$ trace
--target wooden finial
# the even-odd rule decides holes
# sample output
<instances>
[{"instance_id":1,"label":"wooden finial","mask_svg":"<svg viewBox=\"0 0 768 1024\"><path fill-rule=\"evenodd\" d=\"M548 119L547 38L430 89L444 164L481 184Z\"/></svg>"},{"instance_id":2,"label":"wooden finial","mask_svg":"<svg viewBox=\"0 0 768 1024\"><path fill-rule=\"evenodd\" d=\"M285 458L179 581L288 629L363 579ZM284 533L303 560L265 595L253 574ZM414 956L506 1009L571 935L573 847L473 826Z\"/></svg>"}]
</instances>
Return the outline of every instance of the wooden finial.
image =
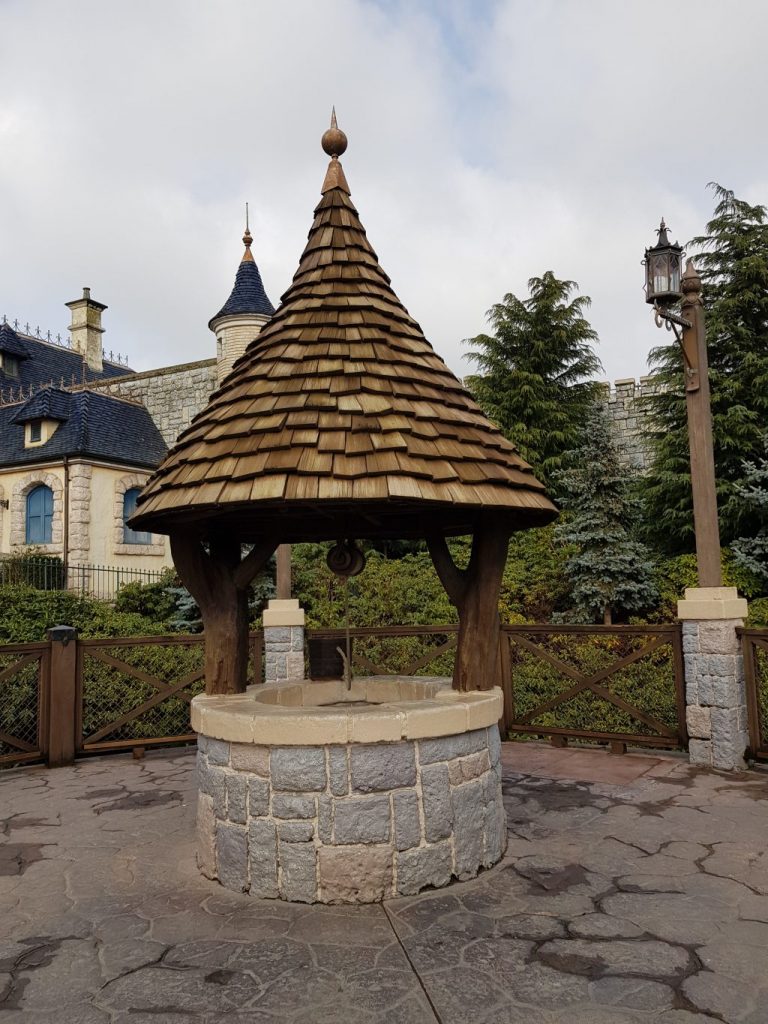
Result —
<instances>
[{"instance_id":1,"label":"wooden finial","mask_svg":"<svg viewBox=\"0 0 768 1024\"><path fill-rule=\"evenodd\" d=\"M243 262L248 261L253 261L253 257L251 251L251 246L253 239L249 227L249 205L246 201L246 226L244 235L242 241L246 248L242 260Z\"/></svg>"},{"instance_id":2,"label":"wooden finial","mask_svg":"<svg viewBox=\"0 0 768 1024\"><path fill-rule=\"evenodd\" d=\"M338 128L335 110L333 106L332 111L330 127L322 136L321 144L324 151L335 160L345 152L348 144L346 134Z\"/></svg>"}]
</instances>

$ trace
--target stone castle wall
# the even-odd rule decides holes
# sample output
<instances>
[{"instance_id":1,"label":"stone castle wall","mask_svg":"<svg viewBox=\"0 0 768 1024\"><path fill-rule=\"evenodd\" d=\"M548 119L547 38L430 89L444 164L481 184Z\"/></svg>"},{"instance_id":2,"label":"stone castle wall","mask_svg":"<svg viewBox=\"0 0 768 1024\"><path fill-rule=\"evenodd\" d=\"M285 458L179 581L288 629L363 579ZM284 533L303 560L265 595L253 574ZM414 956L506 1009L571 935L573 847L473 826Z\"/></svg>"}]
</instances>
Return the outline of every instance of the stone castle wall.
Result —
<instances>
[{"instance_id":1,"label":"stone castle wall","mask_svg":"<svg viewBox=\"0 0 768 1024\"><path fill-rule=\"evenodd\" d=\"M133 374L91 385L95 389L142 402L150 413L167 444L171 446L197 413L206 405L211 394L217 388L217 360L211 359ZM652 376L643 376L637 381L633 378L625 378L604 385L604 401L622 454L626 461L641 470L647 467L648 456L642 437L644 420L643 399L658 392L659 386Z\"/></svg>"},{"instance_id":2,"label":"stone castle wall","mask_svg":"<svg viewBox=\"0 0 768 1024\"><path fill-rule=\"evenodd\" d=\"M217 385L217 364L215 359L211 359L137 373L91 385L92 389L141 402L148 410L167 444L172 446L181 432L188 427L193 417L204 408Z\"/></svg>"},{"instance_id":3,"label":"stone castle wall","mask_svg":"<svg viewBox=\"0 0 768 1024\"><path fill-rule=\"evenodd\" d=\"M641 471L648 469L648 452L643 437L646 415L643 403L648 396L659 393L660 386L653 376L643 376L637 381L633 378L625 378L604 385L604 401L617 444L624 460Z\"/></svg>"}]
</instances>

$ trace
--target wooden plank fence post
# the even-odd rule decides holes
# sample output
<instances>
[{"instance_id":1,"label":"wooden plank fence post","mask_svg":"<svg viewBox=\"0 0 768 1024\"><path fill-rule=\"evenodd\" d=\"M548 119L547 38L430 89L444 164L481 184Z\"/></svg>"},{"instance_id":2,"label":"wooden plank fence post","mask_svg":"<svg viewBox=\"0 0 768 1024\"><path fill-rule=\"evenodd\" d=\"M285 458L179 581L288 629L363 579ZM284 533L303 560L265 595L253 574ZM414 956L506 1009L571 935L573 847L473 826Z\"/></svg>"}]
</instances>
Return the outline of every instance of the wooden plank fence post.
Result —
<instances>
[{"instance_id":1,"label":"wooden plank fence post","mask_svg":"<svg viewBox=\"0 0 768 1024\"><path fill-rule=\"evenodd\" d=\"M60 767L74 763L75 746L77 645L77 628L61 625L48 629L47 634L51 647L50 668L48 767Z\"/></svg>"}]
</instances>

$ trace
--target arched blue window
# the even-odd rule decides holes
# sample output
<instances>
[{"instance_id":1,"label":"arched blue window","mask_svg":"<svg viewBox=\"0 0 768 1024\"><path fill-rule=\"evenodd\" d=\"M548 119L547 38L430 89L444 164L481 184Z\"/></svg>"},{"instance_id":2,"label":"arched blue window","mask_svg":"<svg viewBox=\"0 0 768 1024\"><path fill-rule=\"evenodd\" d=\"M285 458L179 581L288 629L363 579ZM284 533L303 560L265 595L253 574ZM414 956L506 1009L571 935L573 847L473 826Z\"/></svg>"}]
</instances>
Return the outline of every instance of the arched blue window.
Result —
<instances>
[{"instance_id":1,"label":"arched blue window","mask_svg":"<svg viewBox=\"0 0 768 1024\"><path fill-rule=\"evenodd\" d=\"M152 535L148 532L132 530L127 524L128 519L136 511L137 499L141 489L137 487L129 489L125 492L123 502L123 539L125 544L150 544L152 541Z\"/></svg>"},{"instance_id":2,"label":"arched blue window","mask_svg":"<svg viewBox=\"0 0 768 1024\"><path fill-rule=\"evenodd\" d=\"M39 485L28 493L26 499L26 544L50 544L52 541L53 491L45 485Z\"/></svg>"}]
</instances>

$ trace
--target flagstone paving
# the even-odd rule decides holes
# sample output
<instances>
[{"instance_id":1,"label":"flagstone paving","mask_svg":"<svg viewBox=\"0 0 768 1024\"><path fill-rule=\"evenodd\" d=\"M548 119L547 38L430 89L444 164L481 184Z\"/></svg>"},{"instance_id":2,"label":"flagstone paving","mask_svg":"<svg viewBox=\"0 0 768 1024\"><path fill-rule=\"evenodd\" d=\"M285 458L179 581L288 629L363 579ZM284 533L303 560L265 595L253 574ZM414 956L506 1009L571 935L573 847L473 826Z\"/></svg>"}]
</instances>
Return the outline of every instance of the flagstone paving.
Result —
<instances>
[{"instance_id":1,"label":"flagstone paving","mask_svg":"<svg viewBox=\"0 0 768 1024\"><path fill-rule=\"evenodd\" d=\"M568 779L568 754L531 746L529 775L521 745L508 745L504 785L510 844L503 863L471 882L371 907L314 907L253 899L224 890L197 874L193 853L194 759L191 751L157 752L138 762L123 756L83 761L67 769L28 768L0 774L0 1024L281 1024L428 1024L706 1024L766 1024L768 1017L768 777L758 772L739 778L691 769L682 761L649 758L637 763L592 753L583 766L606 782Z\"/></svg>"}]
</instances>

